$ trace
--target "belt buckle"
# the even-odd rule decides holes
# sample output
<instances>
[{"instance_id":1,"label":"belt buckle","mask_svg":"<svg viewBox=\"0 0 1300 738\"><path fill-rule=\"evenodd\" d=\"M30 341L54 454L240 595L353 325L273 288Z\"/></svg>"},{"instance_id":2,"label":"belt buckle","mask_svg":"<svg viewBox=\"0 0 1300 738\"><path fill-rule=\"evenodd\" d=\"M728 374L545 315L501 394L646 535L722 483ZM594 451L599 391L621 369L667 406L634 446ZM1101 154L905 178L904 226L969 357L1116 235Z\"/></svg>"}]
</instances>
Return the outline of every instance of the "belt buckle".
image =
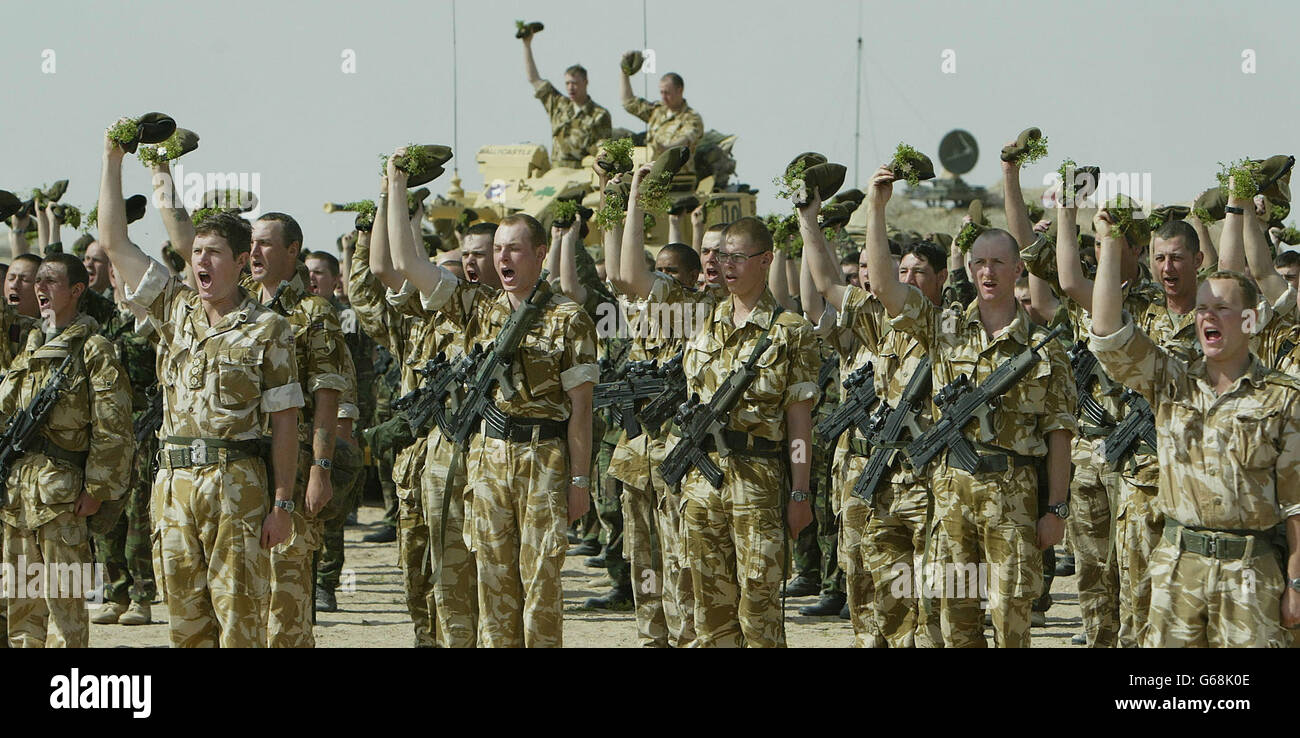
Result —
<instances>
[{"instance_id":1,"label":"belt buckle","mask_svg":"<svg viewBox=\"0 0 1300 738\"><path fill-rule=\"evenodd\" d=\"M1212 535L1207 537L1207 556L1213 558L1217 558L1218 548L1218 538Z\"/></svg>"},{"instance_id":2,"label":"belt buckle","mask_svg":"<svg viewBox=\"0 0 1300 738\"><path fill-rule=\"evenodd\" d=\"M191 465L204 465L208 463L206 442L202 439L195 439L189 446Z\"/></svg>"}]
</instances>

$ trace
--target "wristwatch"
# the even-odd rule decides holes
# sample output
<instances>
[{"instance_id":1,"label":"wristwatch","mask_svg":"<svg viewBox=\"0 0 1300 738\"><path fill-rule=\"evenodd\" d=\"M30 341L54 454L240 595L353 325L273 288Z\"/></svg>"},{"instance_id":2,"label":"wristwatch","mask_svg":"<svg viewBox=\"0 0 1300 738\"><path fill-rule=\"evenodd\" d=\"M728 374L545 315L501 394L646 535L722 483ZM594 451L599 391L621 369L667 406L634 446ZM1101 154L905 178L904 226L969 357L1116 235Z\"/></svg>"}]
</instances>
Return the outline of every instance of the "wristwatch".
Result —
<instances>
[{"instance_id":1,"label":"wristwatch","mask_svg":"<svg viewBox=\"0 0 1300 738\"><path fill-rule=\"evenodd\" d=\"M791 491L790 496L790 500L797 503L808 501L808 492L805 490L800 490L796 489Z\"/></svg>"},{"instance_id":2,"label":"wristwatch","mask_svg":"<svg viewBox=\"0 0 1300 738\"><path fill-rule=\"evenodd\" d=\"M1241 215L1245 213L1243 208L1227 205L1229 206L1225 206L1225 212L1227 213Z\"/></svg>"},{"instance_id":3,"label":"wristwatch","mask_svg":"<svg viewBox=\"0 0 1300 738\"><path fill-rule=\"evenodd\" d=\"M1063 502L1055 505L1049 505L1045 508L1045 512L1049 512L1054 514L1061 519L1064 520L1068 519L1069 513L1068 502Z\"/></svg>"},{"instance_id":4,"label":"wristwatch","mask_svg":"<svg viewBox=\"0 0 1300 738\"><path fill-rule=\"evenodd\" d=\"M570 482L571 486L573 486L585 489L589 488L590 484L590 476L572 476Z\"/></svg>"},{"instance_id":5,"label":"wristwatch","mask_svg":"<svg viewBox=\"0 0 1300 738\"><path fill-rule=\"evenodd\" d=\"M322 458L318 458L313 460L312 464L315 466L318 466L325 470L329 470L332 469L332 462L330 459Z\"/></svg>"},{"instance_id":6,"label":"wristwatch","mask_svg":"<svg viewBox=\"0 0 1300 738\"><path fill-rule=\"evenodd\" d=\"M1300 591L1300 577L1288 579L1288 585L1292 590Z\"/></svg>"},{"instance_id":7,"label":"wristwatch","mask_svg":"<svg viewBox=\"0 0 1300 738\"><path fill-rule=\"evenodd\" d=\"M274 507L282 509L291 514L295 509L295 503L291 500L276 500L274 503Z\"/></svg>"}]
</instances>

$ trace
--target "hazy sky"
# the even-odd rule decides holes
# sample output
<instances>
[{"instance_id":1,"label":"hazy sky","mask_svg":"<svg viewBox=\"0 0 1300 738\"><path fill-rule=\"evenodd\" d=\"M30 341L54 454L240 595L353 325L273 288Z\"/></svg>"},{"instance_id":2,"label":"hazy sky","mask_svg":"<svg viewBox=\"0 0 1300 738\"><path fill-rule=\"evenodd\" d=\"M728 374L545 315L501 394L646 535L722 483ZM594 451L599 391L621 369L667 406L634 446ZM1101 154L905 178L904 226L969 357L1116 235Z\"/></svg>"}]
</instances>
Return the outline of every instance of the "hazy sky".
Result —
<instances>
[{"instance_id":1,"label":"hazy sky","mask_svg":"<svg viewBox=\"0 0 1300 738\"><path fill-rule=\"evenodd\" d=\"M592 98L612 111L615 127L641 125L618 105L618 59L623 50L642 47L643 31L657 54L658 70L683 74L688 102L703 116L706 127L737 135L738 179L760 189L759 213L777 209L771 180L797 152L816 149L854 169L856 38L863 37L860 182L903 140L933 156L943 133L960 126L977 136L982 157L967 181L991 185L998 176L996 150L1025 126L1038 124L1049 138L1049 156L1023 173L1025 186L1035 186L1065 158L1126 172L1150 172L1156 201L1186 201L1211 184L1219 161L1294 152L1300 55L1295 52L1300 13L1294 2L920 2L648 0L643 28L642 0L462 0L456 4L459 81L459 140L453 143L452 4L449 0L338 2L43 2L7 3L0 61L8 101L0 118L0 188L21 192L63 177L72 180L66 200L88 210L97 196L103 129L119 116L160 109L201 135L201 148L180 161L187 171L259 173L263 208L287 211L301 220L309 248L329 247L351 218L321 212L322 202L374 197L379 155L407 142L457 144L457 159L466 191L482 186L473 155L486 143L550 142L548 120L526 81L514 19L541 20L548 26L533 44L541 74L562 88L563 68L578 61L589 68ZM153 211L131 233L153 254L166 235ZM125 191L148 193L148 172L128 156ZM356 51L356 74L341 73L343 50ZM42 74L44 50L55 51L56 73ZM945 49L955 52L956 74L941 72ZM1255 51L1255 74L1241 71L1246 48ZM449 174L430 186L443 193Z\"/></svg>"}]
</instances>

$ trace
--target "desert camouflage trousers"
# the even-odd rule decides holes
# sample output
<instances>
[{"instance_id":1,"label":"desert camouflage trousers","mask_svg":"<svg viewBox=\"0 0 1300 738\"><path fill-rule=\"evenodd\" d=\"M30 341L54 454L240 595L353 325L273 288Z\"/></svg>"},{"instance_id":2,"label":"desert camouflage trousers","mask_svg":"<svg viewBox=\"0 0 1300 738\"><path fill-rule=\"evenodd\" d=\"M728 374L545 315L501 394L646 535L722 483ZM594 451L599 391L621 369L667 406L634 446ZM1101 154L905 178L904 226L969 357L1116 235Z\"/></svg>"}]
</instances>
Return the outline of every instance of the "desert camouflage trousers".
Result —
<instances>
[{"instance_id":1,"label":"desert camouflage trousers","mask_svg":"<svg viewBox=\"0 0 1300 738\"><path fill-rule=\"evenodd\" d=\"M421 478L424 505L423 516L427 524L430 576L433 583L433 606L437 628L437 645L450 648L471 648L476 646L478 616L476 563L465 534L466 486L466 467L464 454L453 454L455 446L443 437L436 427L429 439L426 463ZM441 538L444 495L447 496L446 540L444 545Z\"/></svg>"},{"instance_id":2,"label":"desert camouflage trousers","mask_svg":"<svg viewBox=\"0 0 1300 738\"><path fill-rule=\"evenodd\" d=\"M664 443L644 435L627 443L623 452L623 468L638 467L637 481L649 480L651 489L642 489L623 480L624 538L631 565L631 579L641 646L689 647L695 639L693 587L682 534L682 497L670 493L657 468L666 454Z\"/></svg>"},{"instance_id":3,"label":"desert camouflage trousers","mask_svg":"<svg viewBox=\"0 0 1300 738\"><path fill-rule=\"evenodd\" d=\"M1141 646L1175 648L1198 647L1222 648L1263 647L1289 648L1293 635L1282 627L1280 607L1286 581L1278 557L1269 549L1247 552L1245 559L1221 560L1178 549L1175 543L1162 539L1150 559L1151 601L1146 625L1141 635Z\"/></svg>"},{"instance_id":4,"label":"desert camouflage trousers","mask_svg":"<svg viewBox=\"0 0 1300 738\"><path fill-rule=\"evenodd\" d=\"M1119 621L1118 646L1126 648L1139 647L1151 604L1152 587L1149 569L1152 556L1161 539L1164 523L1164 515L1156 509L1156 488L1135 485L1121 476L1121 498L1115 524L1115 542L1119 584Z\"/></svg>"},{"instance_id":5,"label":"desert camouflage trousers","mask_svg":"<svg viewBox=\"0 0 1300 738\"><path fill-rule=\"evenodd\" d=\"M468 457L467 475L470 498L471 549L476 556L480 647L561 647L563 643L563 597L561 575L567 544L568 486L569 470L567 444L562 438L539 441L518 443L478 436Z\"/></svg>"},{"instance_id":6,"label":"desert camouflage trousers","mask_svg":"<svg viewBox=\"0 0 1300 738\"><path fill-rule=\"evenodd\" d=\"M867 462L867 457L854 454L841 454L841 462L834 475L838 482L835 488L839 517L837 553L840 567L845 579L846 600L854 633L854 648L876 648L885 645L875 611L875 585L866 547L864 543L873 513L872 507L850 493Z\"/></svg>"},{"instance_id":7,"label":"desert camouflage trousers","mask_svg":"<svg viewBox=\"0 0 1300 738\"><path fill-rule=\"evenodd\" d=\"M1119 630L1119 553L1115 550L1113 533L1115 513L1122 493L1120 476L1106 465L1099 439L1075 436L1072 447L1073 475L1071 481L1067 527L1075 560L1079 601L1085 637L1089 648L1110 648L1116 646Z\"/></svg>"},{"instance_id":8,"label":"desert camouflage trousers","mask_svg":"<svg viewBox=\"0 0 1300 738\"><path fill-rule=\"evenodd\" d=\"M873 581L875 618L883 644L891 648L943 647L938 601L926 602L916 576L927 562L925 554L929 491L924 483L913 481L880 482L874 498L874 512L867 526L864 542L865 560Z\"/></svg>"},{"instance_id":9,"label":"desert camouflage trousers","mask_svg":"<svg viewBox=\"0 0 1300 738\"><path fill-rule=\"evenodd\" d=\"M313 554L322 546L323 522L307 511L306 500L307 475L311 467L312 454L310 449L300 447L297 478L293 495L295 510L291 515L292 533L289 539L274 547L271 552L271 571L270 596L267 602L267 646L275 648L315 648L313 628L314 598Z\"/></svg>"},{"instance_id":10,"label":"desert camouflage trousers","mask_svg":"<svg viewBox=\"0 0 1300 738\"><path fill-rule=\"evenodd\" d=\"M266 603L270 591L270 554L259 543L268 505L267 480L264 463L259 459L244 459L184 469L161 469L155 481L151 506L155 523L153 537L154 572L168 606L171 645L175 647L260 647L266 643ZM217 451L224 460L225 449Z\"/></svg>"},{"instance_id":11,"label":"desert camouflage trousers","mask_svg":"<svg viewBox=\"0 0 1300 738\"><path fill-rule=\"evenodd\" d=\"M157 595L152 566L151 539L152 524L149 507L153 475L152 465L157 451L157 438L151 438L137 449L126 505L113 528L106 534L93 536L96 561L103 566L105 580L104 601L125 604L129 601L151 603Z\"/></svg>"},{"instance_id":12,"label":"desert camouflage trousers","mask_svg":"<svg viewBox=\"0 0 1300 738\"><path fill-rule=\"evenodd\" d=\"M419 465L427 456L427 438L419 438L410 446L398 452L393 469L397 501L397 537L399 561L407 606L412 619L415 647L435 647L437 643L437 610L434 589L432 558L430 551L430 529L425 516L425 506Z\"/></svg>"},{"instance_id":13,"label":"desert camouflage trousers","mask_svg":"<svg viewBox=\"0 0 1300 738\"><path fill-rule=\"evenodd\" d=\"M42 565L44 575L40 577L17 575L5 584L11 593L24 595L8 598L6 642L10 648L54 647L87 648L89 638L89 618L84 594L95 586L93 581L86 581L83 575L92 559L85 519L76 517L69 510L33 531L3 524L3 562L7 571L29 572L32 564ZM31 578L39 579L38 590L31 587ZM18 577L25 578L19 588Z\"/></svg>"},{"instance_id":14,"label":"desert camouflage trousers","mask_svg":"<svg viewBox=\"0 0 1300 738\"><path fill-rule=\"evenodd\" d=\"M696 647L785 647L784 617L780 597L788 544L783 511L789 487L784 460L734 454L724 459L712 452L708 455L723 472L723 487L717 490L693 467L682 481L681 489L685 502L682 524L695 601Z\"/></svg>"},{"instance_id":15,"label":"desert camouflage trousers","mask_svg":"<svg viewBox=\"0 0 1300 738\"><path fill-rule=\"evenodd\" d=\"M939 593L942 631L945 647L986 647L983 624L985 602L993 622L995 647L1028 647L1030 643L1030 606L1042 589L1043 557L1037 546L1037 472L1035 466L1010 466L1006 471L974 475L947 465L946 460L935 463L931 476L936 516L935 529L932 535L933 556L923 575L925 586Z\"/></svg>"}]
</instances>

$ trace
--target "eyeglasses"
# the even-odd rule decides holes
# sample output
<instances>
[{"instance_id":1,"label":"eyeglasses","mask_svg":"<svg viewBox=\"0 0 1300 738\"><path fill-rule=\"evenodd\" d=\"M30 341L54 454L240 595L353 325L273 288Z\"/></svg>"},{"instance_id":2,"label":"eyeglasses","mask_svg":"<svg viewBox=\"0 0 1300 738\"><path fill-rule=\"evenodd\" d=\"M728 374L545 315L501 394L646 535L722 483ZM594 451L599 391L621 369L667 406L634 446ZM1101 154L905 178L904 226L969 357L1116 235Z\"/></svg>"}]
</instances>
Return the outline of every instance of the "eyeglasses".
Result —
<instances>
[{"instance_id":1,"label":"eyeglasses","mask_svg":"<svg viewBox=\"0 0 1300 738\"><path fill-rule=\"evenodd\" d=\"M729 263L735 265L739 265L750 259L761 255L770 251L770 249L751 254L739 253L731 253L720 251L716 251L716 258L723 263Z\"/></svg>"}]
</instances>

